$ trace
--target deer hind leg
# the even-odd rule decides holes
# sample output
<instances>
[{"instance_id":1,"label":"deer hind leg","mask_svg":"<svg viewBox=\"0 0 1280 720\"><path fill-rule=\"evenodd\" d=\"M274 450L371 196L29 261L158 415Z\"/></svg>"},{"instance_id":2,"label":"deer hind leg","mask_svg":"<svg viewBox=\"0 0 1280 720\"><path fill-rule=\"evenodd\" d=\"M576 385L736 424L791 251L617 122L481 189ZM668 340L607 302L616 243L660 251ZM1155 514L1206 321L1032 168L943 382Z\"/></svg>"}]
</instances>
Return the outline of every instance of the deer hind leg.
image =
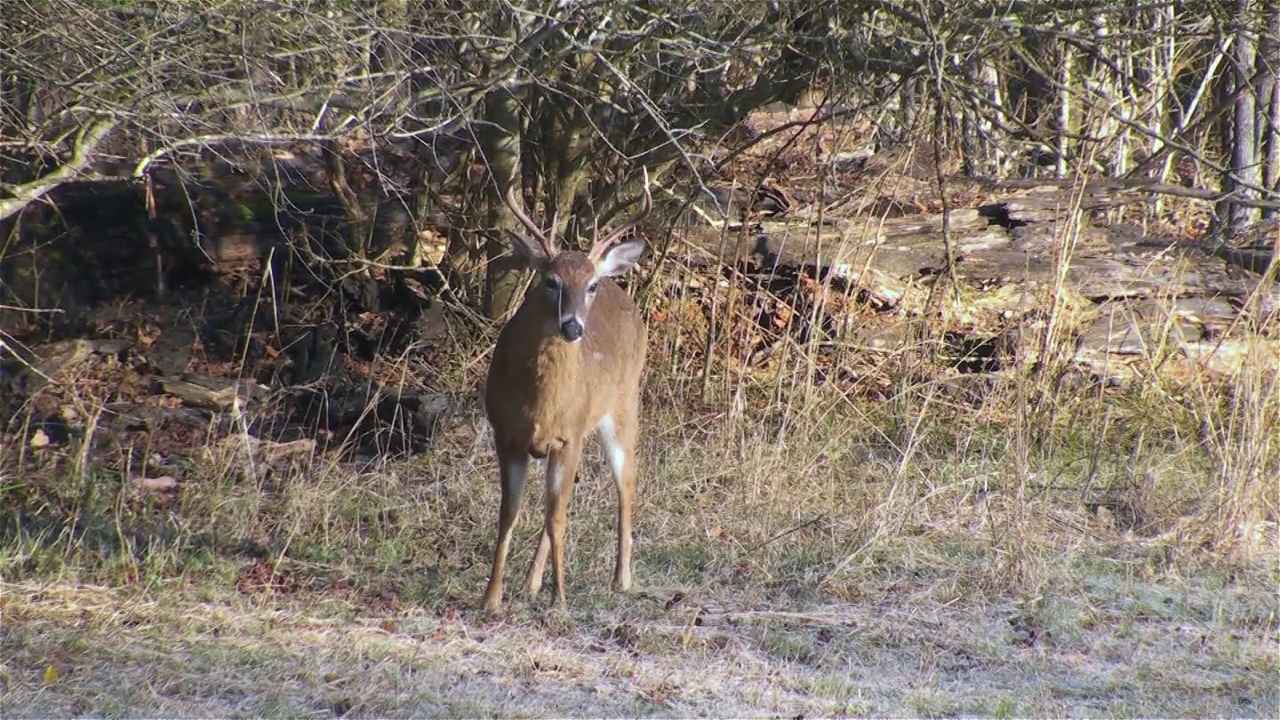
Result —
<instances>
[{"instance_id":1,"label":"deer hind leg","mask_svg":"<svg viewBox=\"0 0 1280 720\"><path fill-rule=\"evenodd\" d=\"M529 459L527 454L521 451L499 451L502 496L499 515L497 539L494 552L492 569L488 585L483 597L484 610L493 611L499 608L502 601L505 566L512 535L518 520Z\"/></svg>"},{"instance_id":2,"label":"deer hind leg","mask_svg":"<svg viewBox=\"0 0 1280 720\"><path fill-rule=\"evenodd\" d=\"M551 557L556 605L565 607L565 541L567 530L567 519L582 449L582 439L574 439L549 455L547 466L545 504L544 537ZM531 567L531 576L541 580L542 568L538 562L539 557L535 557L534 567ZM540 552L541 559L545 561L545 556Z\"/></svg>"},{"instance_id":3,"label":"deer hind leg","mask_svg":"<svg viewBox=\"0 0 1280 720\"><path fill-rule=\"evenodd\" d=\"M527 598L531 600L537 596L541 589L545 575L545 568L551 545L550 523L544 518L539 542L533 560L528 569L525 579L525 593ZM553 468L548 460L547 470L549 482ZM569 482L576 483L576 476Z\"/></svg>"},{"instance_id":4,"label":"deer hind leg","mask_svg":"<svg viewBox=\"0 0 1280 720\"><path fill-rule=\"evenodd\" d=\"M607 414L602 420L599 427L600 434L614 477L618 493L617 524L618 541L613 588L616 592L629 590L631 582L632 520L636 473L635 446L637 424L635 414L622 413L619 419Z\"/></svg>"},{"instance_id":5,"label":"deer hind leg","mask_svg":"<svg viewBox=\"0 0 1280 720\"><path fill-rule=\"evenodd\" d=\"M525 593L528 599L533 599L541 589L545 572L545 566L550 548L550 527L544 518L536 552L525 577Z\"/></svg>"}]
</instances>

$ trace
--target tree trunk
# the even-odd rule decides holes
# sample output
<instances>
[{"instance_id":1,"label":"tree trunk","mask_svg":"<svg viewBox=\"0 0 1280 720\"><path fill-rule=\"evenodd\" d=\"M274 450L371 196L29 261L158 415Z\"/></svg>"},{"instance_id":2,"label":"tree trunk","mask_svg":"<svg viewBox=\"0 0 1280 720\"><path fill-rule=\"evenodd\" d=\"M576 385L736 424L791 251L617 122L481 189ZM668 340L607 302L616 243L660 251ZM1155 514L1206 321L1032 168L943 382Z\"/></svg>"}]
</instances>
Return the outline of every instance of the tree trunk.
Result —
<instances>
[{"instance_id":1,"label":"tree trunk","mask_svg":"<svg viewBox=\"0 0 1280 720\"><path fill-rule=\"evenodd\" d=\"M1055 178L1065 178L1070 169L1067 160L1069 153L1073 150L1070 138L1074 131L1073 125L1075 121L1072 110L1072 94L1071 89L1075 81L1072 65L1074 58L1074 53L1070 47L1063 46L1058 55L1059 66L1058 70L1060 87L1057 91L1057 113Z\"/></svg>"},{"instance_id":2,"label":"tree trunk","mask_svg":"<svg viewBox=\"0 0 1280 720\"><path fill-rule=\"evenodd\" d=\"M1272 2L1268 5L1265 12L1264 26L1258 70L1263 74L1263 84L1259 96L1263 105L1267 106L1266 119L1260 135L1264 149L1263 186L1273 194L1280 193L1280 4ZM1263 217L1272 218L1280 214L1274 209L1266 209Z\"/></svg>"},{"instance_id":3,"label":"tree trunk","mask_svg":"<svg viewBox=\"0 0 1280 720\"><path fill-rule=\"evenodd\" d=\"M504 318L515 309L521 288L521 269L512 254L507 240L503 235L513 229L513 218L502 200L502 195L511 183L522 185L520 167L522 130L520 120L520 104L511 90L500 86L490 91L485 101L485 122L481 127L479 140L489 173L483 184L489 195L489 210L486 225L490 232L486 244L487 265L484 304L485 314L494 321Z\"/></svg>"},{"instance_id":4,"label":"tree trunk","mask_svg":"<svg viewBox=\"0 0 1280 720\"><path fill-rule=\"evenodd\" d=\"M1236 92L1233 110L1230 156L1230 172L1224 183L1223 191L1247 198L1257 198L1257 193L1251 188L1261 184L1261 165L1257 140L1258 96L1250 85L1257 62L1258 51L1256 25L1253 21L1253 0L1237 0L1235 10L1236 31L1234 40L1235 68L1233 81ZM1228 201L1226 208L1220 209L1220 213L1225 212L1226 230L1232 235L1258 219L1259 213L1257 209Z\"/></svg>"}]
</instances>

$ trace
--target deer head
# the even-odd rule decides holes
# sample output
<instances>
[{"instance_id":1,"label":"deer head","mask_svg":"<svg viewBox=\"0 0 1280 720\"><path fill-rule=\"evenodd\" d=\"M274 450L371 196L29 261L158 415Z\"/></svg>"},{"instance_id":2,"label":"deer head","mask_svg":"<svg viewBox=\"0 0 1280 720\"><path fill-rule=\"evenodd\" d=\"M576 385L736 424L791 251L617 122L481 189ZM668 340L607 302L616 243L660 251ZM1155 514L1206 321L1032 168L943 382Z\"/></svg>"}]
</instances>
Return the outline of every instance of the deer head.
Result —
<instances>
[{"instance_id":1,"label":"deer head","mask_svg":"<svg viewBox=\"0 0 1280 720\"><path fill-rule=\"evenodd\" d=\"M595 237L588 252L558 250L553 232L544 232L526 213L518 195L518 184L512 183L503 197L512 213L528 231L531 237L527 239L517 235L512 247L522 262L536 271L540 277L526 296L526 303L538 303L542 316L566 342L574 343L580 340L585 332L591 307L603 279L620 275L633 267L643 253L644 241L639 238L621 240L631 230L639 224L653 207L646 169L641 210L627 222L603 238Z\"/></svg>"}]
</instances>

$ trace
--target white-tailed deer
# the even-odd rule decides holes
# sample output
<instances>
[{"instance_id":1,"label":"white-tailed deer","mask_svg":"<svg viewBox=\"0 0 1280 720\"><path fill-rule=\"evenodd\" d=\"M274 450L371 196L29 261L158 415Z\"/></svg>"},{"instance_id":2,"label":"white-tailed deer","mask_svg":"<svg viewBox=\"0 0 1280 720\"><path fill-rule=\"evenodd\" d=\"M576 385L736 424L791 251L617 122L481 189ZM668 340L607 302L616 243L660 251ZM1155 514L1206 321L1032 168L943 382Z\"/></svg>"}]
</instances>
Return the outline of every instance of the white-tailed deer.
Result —
<instances>
[{"instance_id":1,"label":"white-tailed deer","mask_svg":"<svg viewBox=\"0 0 1280 720\"><path fill-rule=\"evenodd\" d=\"M641 379L646 356L646 327L630 296L610 278L631 269L644 251L643 239L621 239L650 211L652 204L646 171L642 208L637 216L593 245L588 252L558 251L552 234L544 233L522 208L517 180L503 197L514 215L528 231L535 242L518 237L513 248L539 274L518 310L501 330L493 355L484 393L486 413L494 434L502 495L491 575L483 599L484 609L496 610L502 603L506 558L519 513L530 458L546 458L544 523L538 547L524 583L530 599L541 589L547 555L551 555L556 604L565 605L565 544L567 516L584 442L589 432L598 431L617 484L617 552L613 586L618 592L630 589L631 519L636 472L635 445L637 437Z\"/></svg>"}]
</instances>

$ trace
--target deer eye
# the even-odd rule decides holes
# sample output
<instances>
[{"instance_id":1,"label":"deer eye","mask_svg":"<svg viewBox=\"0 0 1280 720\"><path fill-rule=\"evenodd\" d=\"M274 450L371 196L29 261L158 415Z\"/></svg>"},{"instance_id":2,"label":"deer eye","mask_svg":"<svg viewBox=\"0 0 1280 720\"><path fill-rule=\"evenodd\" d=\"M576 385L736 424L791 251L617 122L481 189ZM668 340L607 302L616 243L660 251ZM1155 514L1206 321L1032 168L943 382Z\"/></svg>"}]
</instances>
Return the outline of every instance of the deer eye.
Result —
<instances>
[{"instance_id":1,"label":"deer eye","mask_svg":"<svg viewBox=\"0 0 1280 720\"><path fill-rule=\"evenodd\" d=\"M588 292L593 294L598 291L601 282L597 280L592 282L587 288Z\"/></svg>"},{"instance_id":2,"label":"deer eye","mask_svg":"<svg viewBox=\"0 0 1280 720\"><path fill-rule=\"evenodd\" d=\"M554 276L547 276L545 279L545 286L548 291L559 291L561 287L561 283L560 279Z\"/></svg>"}]
</instances>

